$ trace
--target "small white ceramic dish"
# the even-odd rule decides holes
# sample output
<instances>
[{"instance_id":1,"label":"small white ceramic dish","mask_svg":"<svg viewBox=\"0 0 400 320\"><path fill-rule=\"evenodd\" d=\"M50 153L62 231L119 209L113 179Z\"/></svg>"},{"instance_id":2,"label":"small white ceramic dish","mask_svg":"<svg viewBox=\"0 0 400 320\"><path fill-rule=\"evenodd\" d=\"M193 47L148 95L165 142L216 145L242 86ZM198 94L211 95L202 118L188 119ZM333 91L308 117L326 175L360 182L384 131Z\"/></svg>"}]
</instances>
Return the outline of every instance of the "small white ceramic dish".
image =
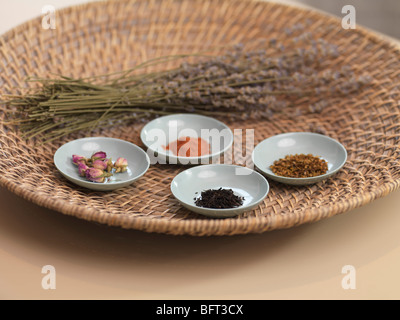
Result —
<instances>
[{"instance_id":1,"label":"small white ceramic dish","mask_svg":"<svg viewBox=\"0 0 400 320\"><path fill-rule=\"evenodd\" d=\"M84 138L71 141L65 144L58 149L54 155L54 162L56 167L63 176L72 182L80 186L97 191L107 191L128 186L146 173L150 165L150 160L146 153L139 147L134 144L123 140L105 137L92 137L88 138ZM89 182L86 178L79 175L78 168L72 161L72 155L76 155L83 156L88 158L97 151L102 151L106 152L108 158L111 158L113 162L119 157L127 159L128 163L127 171L123 173L116 173L104 183Z\"/></svg>"},{"instance_id":2,"label":"small white ceramic dish","mask_svg":"<svg viewBox=\"0 0 400 320\"><path fill-rule=\"evenodd\" d=\"M177 114L160 117L155 119L146 124L141 131L141 139L143 143L147 148L147 152L150 157L151 164L160 163L181 164L185 165L204 164L210 164L214 159L218 158L232 146L233 142L233 133L225 124L213 118L205 116L193 114ZM167 145L185 137L201 138L210 144L210 153L202 156L188 157L175 155L172 151L164 149Z\"/></svg>"},{"instance_id":3,"label":"small white ceramic dish","mask_svg":"<svg viewBox=\"0 0 400 320\"><path fill-rule=\"evenodd\" d=\"M269 191L269 184L265 177L253 170L240 166L220 164L215 164L211 165L205 165L193 167L182 172L175 177L171 184L171 190L176 199L185 207L192 211L209 217L218 218L223 218L232 217L257 207L267 195ZM237 208L219 209L215 209L199 207L195 204L195 199L201 196L201 192L210 189L220 189L218 188L232 189L235 194L244 198L243 205Z\"/></svg>"},{"instance_id":4,"label":"small white ceramic dish","mask_svg":"<svg viewBox=\"0 0 400 320\"><path fill-rule=\"evenodd\" d=\"M294 185L304 185L316 183L328 178L339 171L344 165L347 159L347 152L343 145L337 141L327 136L309 132L295 132L291 133L286 133L273 136L264 140L255 147L252 155L252 159L257 169L267 177L282 183ZM293 155L295 154L310 154L320 157L328 162L328 172L323 175L307 178L294 178L284 177L276 175L271 171L270 167L275 161L285 157L287 155Z\"/></svg>"}]
</instances>

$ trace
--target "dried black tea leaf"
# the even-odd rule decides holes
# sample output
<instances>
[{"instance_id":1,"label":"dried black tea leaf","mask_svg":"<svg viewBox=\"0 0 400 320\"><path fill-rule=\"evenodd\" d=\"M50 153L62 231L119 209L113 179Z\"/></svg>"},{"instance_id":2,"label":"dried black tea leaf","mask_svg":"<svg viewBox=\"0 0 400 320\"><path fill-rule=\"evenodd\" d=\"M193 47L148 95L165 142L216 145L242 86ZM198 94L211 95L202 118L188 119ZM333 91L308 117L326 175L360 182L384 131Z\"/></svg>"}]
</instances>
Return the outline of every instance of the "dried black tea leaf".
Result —
<instances>
[{"instance_id":1,"label":"dried black tea leaf","mask_svg":"<svg viewBox=\"0 0 400 320\"><path fill-rule=\"evenodd\" d=\"M219 209L224 209L240 207L243 203L244 197L242 197L235 195L232 189L226 189L220 188L218 189L209 189L202 192L200 196L196 199L195 204L200 207Z\"/></svg>"}]
</instances>

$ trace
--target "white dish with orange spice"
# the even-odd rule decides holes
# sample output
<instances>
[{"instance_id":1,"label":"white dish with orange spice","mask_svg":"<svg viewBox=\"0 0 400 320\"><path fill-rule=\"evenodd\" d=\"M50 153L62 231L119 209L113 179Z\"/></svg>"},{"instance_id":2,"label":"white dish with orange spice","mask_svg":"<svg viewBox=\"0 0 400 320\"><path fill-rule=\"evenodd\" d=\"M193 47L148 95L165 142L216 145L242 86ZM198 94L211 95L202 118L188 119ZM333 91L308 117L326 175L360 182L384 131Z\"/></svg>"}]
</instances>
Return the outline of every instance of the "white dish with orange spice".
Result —
<instances>
[{"instance_id":1,"label":"white dish with orange spice","mask_svg":"<svg viewBox=\"0 0 400 320\"><path fill-rule=\"evenodd\" d=\"M220 121L211 117L194 114L175 114L157 118L146 124L141 131L141 139L146 148L152 164L160 163L181 164L185 165L208 164L219 157L230 149L233 143L233 134L229 127Z\"/></svg>"}]
</instances>

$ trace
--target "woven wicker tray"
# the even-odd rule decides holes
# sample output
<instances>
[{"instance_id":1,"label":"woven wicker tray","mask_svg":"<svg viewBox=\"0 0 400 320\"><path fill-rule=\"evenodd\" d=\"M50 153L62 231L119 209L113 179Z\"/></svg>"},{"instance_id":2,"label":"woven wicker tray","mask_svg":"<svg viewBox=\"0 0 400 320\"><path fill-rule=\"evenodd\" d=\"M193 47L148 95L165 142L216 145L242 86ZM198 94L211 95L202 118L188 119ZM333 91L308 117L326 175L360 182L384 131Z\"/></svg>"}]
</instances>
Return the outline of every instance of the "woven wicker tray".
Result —
<instances>
[{"instance_id":1,"label":"woven wicker tray","mask_svg":"<svg viewBox=\"0 0 400 320\"><path fill-rule=\"evenodd\" d=\"M302 187L290 187L271 182L271 191L263 203L253 211L231 219L211 219L194 214L181 207L170 193L170 182L184 167L174 165L153 165L140 181L130 187L108 193L94 192L79 188L62 178L54 166L52 158L58 147L69 140L87 135L82 133L38 147L22 139L16 130L0 122L0 185L37 204L86 220L124 228L178 235L229 235L262 232L282 228L287 228L333 216L368 203L397 189L400 184L399 143L400 135L400 52L395 46L359 27L355 30L345 30L340 27L341 20L311 11L276 4L249 1L206 0L136 1L98 2L57 11L56 30L42 30L41 18L34 19L10 31L0 38L0 77L1 93L15 92L15 87L23 85L26 75L48 76L52 72L78 77L126 69L139 62L157 56L198 51L211 46L230 44L261 38L274 37L286 42L282 29L303 22L319 36L346 49L346 54L329 63L351 65L356 73L368 72L375 81L369 88L347 98L332 100L327 108L317 115L301 115L296 118L281 115L273 121L248 121L229 123L231 128L255 129L255 144L274 134L293 131L312 131L317 129L338 140L347 148L349 157L345 166L335 177L314 185ZM90 134L120 138L141 145L139 135L143 123Z\"/></svg>"}]
</instances>

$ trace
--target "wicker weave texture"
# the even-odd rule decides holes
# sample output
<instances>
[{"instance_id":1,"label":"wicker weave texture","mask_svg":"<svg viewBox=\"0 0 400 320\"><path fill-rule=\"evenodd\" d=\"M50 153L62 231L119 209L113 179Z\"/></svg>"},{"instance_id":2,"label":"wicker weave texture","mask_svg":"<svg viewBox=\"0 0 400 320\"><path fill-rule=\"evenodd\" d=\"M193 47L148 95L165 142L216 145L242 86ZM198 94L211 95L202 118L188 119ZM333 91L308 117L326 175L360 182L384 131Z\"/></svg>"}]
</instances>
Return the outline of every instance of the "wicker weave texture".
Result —
<instances>
[{"instance_id":1,"label":"wicker weave texture","mask_svg":"<svg viewBox=\"0 0 400 320\"><path fill-rule=\"evenodd\" d=\"M249 42L259 39L275 38L285 44L291 37L282 30L300 23L305 24L319 37L338 45L345 52L334 60L325 62L332 65L350 65L357 74L369 73L375 81L367 89L345 98L330 98L323 112L311 115L279 115L272 121L263 120L228 123L232 129L255 129L255 144L272 135L286 132L319 130L342 143L348 151L348 160L344 168L332 178L314 185L301 187L287 186L271 182L270 193L259 207L235 218L223 219L210 219L190 212L179 205L170 192L170 184L174 176L186 168L178 165L155 165L136 183L129 187L111 192L94 192L72 185L58 173L53 163L53 154L63 143L79 137L100 135L123 139L142 146L139 136L143 123L88 133L84 132L40 146L21 139L19 132L2 121L0 125L0 184L21 196L38 204L78 218L123 228L178 235L229 235L262 232L313 222L339 214L368 203L397 189L400 184L399 143L400 135L400 51L395 46L361 28L346 31L340 27L340 20L311 11L277 4L252 1L207 0L126 0L93 3L57 11L56 29L42 30L41 18L34 19L10 31L0 38L0 93L12 93L25 84L24 80L27 75L48 76L53 73L79 77L127 69L144 60L164 55L196 52L209 48ZM310 102L305 99L298 103L306 108ZM246 158L251 157L251 150L246 150ZM6 107L2 105L2 119Z\"/></svg>"}]
</instances>

